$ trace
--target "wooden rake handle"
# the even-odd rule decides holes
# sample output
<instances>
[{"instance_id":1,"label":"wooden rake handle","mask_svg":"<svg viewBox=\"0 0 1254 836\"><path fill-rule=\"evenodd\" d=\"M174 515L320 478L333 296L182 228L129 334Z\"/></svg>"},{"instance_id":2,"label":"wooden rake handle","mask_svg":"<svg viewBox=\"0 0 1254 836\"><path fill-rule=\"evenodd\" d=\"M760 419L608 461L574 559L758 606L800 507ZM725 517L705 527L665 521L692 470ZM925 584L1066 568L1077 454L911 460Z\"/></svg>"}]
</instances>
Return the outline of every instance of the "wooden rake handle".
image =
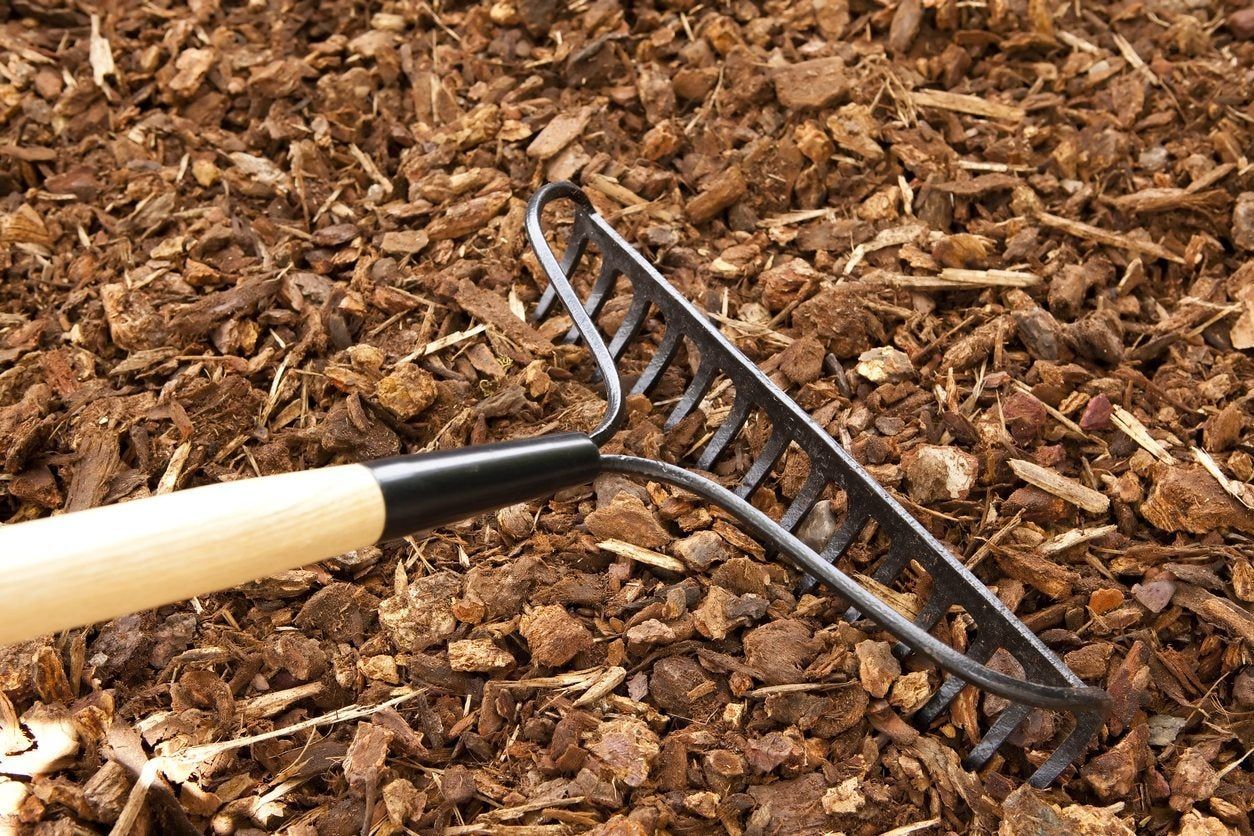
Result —
<instances>
[{"instance_id":1,"label":"wooden rake handle","mask_svg":"<svg viewBox=\"0 0 1254 836\"><path fill-rule=\"evenodd\" d=\"M573 433L218 484L0 528L0 645L11 643L228 588L389 539L590 481L600 469L599 449L587 435Z\"/></svg>"}]
</instances>

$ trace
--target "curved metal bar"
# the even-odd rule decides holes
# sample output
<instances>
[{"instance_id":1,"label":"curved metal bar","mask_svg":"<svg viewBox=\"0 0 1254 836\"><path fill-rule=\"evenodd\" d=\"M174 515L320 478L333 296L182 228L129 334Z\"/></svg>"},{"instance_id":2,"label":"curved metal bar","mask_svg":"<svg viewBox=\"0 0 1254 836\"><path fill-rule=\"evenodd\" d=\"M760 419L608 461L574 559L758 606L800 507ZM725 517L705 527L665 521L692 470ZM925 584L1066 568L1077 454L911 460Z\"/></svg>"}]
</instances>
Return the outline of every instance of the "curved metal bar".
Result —
<instances>
[{"instance_id":1,"label":"curved metal bar","mask_svg":"<svg viewBox=\"0 0 1254 836\"><path fill-rule=\"evenodd\" d=\"M545 206L554 200L569 199L586 212L595 215L595 210L587 196L576 186L568 182L558 182L545 185L534 194L528 204L525 217L525 231L529 242L549 280L550 285L570 314L574 328L583 339L593 358L605 386L607 407L601 423L589 434L598 446L603 446L621 426L626 416L622 384L612 354L570 282L569 277L544 237L541 214ZM576 240L577 232L573 231L570 247L582 246Z\"/></svg>"},{"instance_id":2,"label":"curved metal bar","mask_svg":"<svg viewBox=\"0 0 1254 836\"><path fill-rule=\"evenodd\" d=\"M932 658L946 671L989 692L1013 701L1043 708L1067 711L1085 710L1105 712L1110 703L1110 697L1103 689L1086 686L1058 686L1037 684L1014 678L973 662L966 656L922 630L829 563L751 504L719 485L679 467L662 462L623 455L602 455L602 470L659 480L691 492L733 514L767 544L789 558L798 569L818 577L909 647Z\"/></svg>"}]
</instances>

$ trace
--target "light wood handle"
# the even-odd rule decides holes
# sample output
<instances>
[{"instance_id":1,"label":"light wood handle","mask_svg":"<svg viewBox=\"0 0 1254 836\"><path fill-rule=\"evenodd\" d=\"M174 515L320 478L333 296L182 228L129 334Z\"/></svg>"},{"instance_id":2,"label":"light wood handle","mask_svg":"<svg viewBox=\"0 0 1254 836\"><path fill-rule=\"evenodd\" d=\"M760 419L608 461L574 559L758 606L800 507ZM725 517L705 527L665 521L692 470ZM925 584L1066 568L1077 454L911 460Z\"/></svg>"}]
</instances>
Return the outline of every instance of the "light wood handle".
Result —
<instances>
[{"instance_id":1,"label":"light wood handle","mask_svg":"<svg viewBox=\"0 0 1254 836\"><path fill-rule=\"evenodd\" d=\"M347 465L201 487L88 511L0 527L0 645L103 620L227 588L375 543L383 533L386 515L383 494L371 470L363 465Z\"/></svg>"}]
</instances>

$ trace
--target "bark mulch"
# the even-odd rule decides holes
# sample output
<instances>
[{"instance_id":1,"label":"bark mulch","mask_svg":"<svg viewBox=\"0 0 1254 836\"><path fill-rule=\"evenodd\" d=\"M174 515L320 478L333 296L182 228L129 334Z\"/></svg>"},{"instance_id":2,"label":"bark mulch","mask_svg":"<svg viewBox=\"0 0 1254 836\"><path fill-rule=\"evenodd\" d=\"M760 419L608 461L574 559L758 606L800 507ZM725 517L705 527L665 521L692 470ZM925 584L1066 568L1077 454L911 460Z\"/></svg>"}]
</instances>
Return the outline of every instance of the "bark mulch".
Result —
<instances>
[{"instance_id":1,"label":"bark mulch","mask_svg":"<svg viewBox=\"0 0 1254 836\"><path fill-rule=\"evenodd\" d=\"M543 282L521 234L525 200L545 180L575 179L605 214L1087 681L1110 689L1116 708L1090 752L1048 792L1022 782L1064 728L1038 715L977 775L959 760L1005 703L968 693L930 730L906 722L938 674L915 660L901 666L873 623L842 623L840 603L798 580L721 515L663 488L613 480L154 611L0 650L0 833L518 833L1250 833L1254 731L1254 428L1248 411L1254 372L1254 8L1175 0L1112 3L817 0L719 3L520 0L474 3L275 0L120 3L0 0L0 520L9 523L220 481L591 425L601 405L586 356L561 340L565 323L524 324ZM673 459L718 426L729 405L716 390L674 434L640 401L616 446ZM787 458L754 503L776 511L806 475ZM841 560L847 573L866 576L881 552L873 528ZM927 578L910 572L885 595L906 612L926 594ZM977 625L955 610L936 634L962 647ZM836 493L807 524L816 538L846 512ZM764 442L748 428L726 467L742 466ZM656 397L677 397L686 367L678 362ZM647 359L653 326L625 363L630 375Z\"/></svg>"}]
</instances>

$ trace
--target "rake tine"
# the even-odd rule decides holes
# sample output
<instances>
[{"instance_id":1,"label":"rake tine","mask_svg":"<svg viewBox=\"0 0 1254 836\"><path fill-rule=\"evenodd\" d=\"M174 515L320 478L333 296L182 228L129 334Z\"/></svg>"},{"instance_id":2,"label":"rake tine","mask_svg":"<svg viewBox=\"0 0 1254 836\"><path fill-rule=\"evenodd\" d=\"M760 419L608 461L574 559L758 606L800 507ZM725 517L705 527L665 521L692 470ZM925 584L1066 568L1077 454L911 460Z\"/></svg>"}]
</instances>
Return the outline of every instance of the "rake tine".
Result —
<instances>
[{"instance_id":1,"label":"rake tine","mask_svg":"<svg viewBox=\"0 0 1254 836\"><path fill-rule=\"evenodd\" d=\"M545 289L537 303L533 312L532 317L533 322L543 322L547 316L551 307L557 296L557 291L555 285L549 284Z\"/></svg>"},{"instance_id":2,"label":"rake tine","mask_svg":"<svg viewBox=\"0 0 1254 836\"><path fill-rule=\"evenodd\" d=\"M590 318L595 320L607 300L609 293L614 288L614 279L618 274L609 260L603 260L602 267L585 303L585 310ZM573 326L565 336L565 342L574 343L578 341L579 337L578 329Z\"/></svg>"},{"instance_id":3,"label":"rake tine","mask_svg":"<svg viewBox=\"0 0 1254 836\"><path fill-rule=\"evenodd\" d=\"M923 630L931 630L947 611L954 602L952 598L944 593L939 587L934 585L932 593L915 618L914 623ZM901 641L894 646L894 653L900 658L906 658L913 652L911 648Z\"/></svg>"},{"instance_id":4,"label":"rake tine","mask_svg":"<svg viewBox=\"0 0 1254 836\"><path fill-rule=\"evenodd\" d=\"M906 549L901 541L895 539L890 545L888 552L871 576L874 580L886 585L893 581L909 561L911 552ZM861 616L861 612L852 606L846 611L844 618L851 622L858 620Z\"/></svg>"},{"instance_id":5,"label":"rake tine","mask_svg":"<svg viewBox=\"0 0 1254 836\"><path fill-rule=\"evenodd\" d=\"M633 296L630 306L620 326L614 335L609 345L609 351L614 360L618 360L625 347L638 331L648 313L649 301L643 293L637 291Z\"/></svg>"},{"instance_id":6,"label":"rake tine","mask_svg":"<svg viewBox=\"0 0 1254 836\"><path fill-rule=\"evenodd\" d=\"M869 513L863 510L849 507L844 521L840 529L830 538L820 554L820 558L829 563L834 564L847 549L865 526L869 519ZM817 585L817 579L807 574L798 585L798 590L802 593L810 591Z\"/></svg>"},{"instance_id":7,"label":"rake tine","mask_svg":"<svg viewBox=\"0 0 1254 836\"><path fill-rule=\"evenodd\" d=\"M668 328L664 334L653 357L631 390L631 394L645 394L653 388L673 359L677 351L681 336L678 328Z\"/></svg>"},{"instance_id":8,"label":"rake tine","mask_svg":"<svg viewBox=\"0 0 1254 836\"><path fill-rule=\"evenodd\" d=\"M1029 777L1028 784L1036 788L1046 788L1069 765L1078 759L1103 723L1103 718L1099 712L1083 712L1077 715L1076 726L1063 742L1043 764Z\"/></svg>"},{"instance_id":9,"label":"rake tine","mask_svg":"<svg viewBox=\"0 0 1254 836\"><path fill-rule=\"evenodd\" d=\"M857 510L849 509L841 528L828 541L820 555L823 560L829 563L834 563L845 552L865 526L869 519L869 513L861 509Z\"/></svg>"},{"instance_id":10,"label":"rake tine","mask_svg":"<svg viewBox=\"0 0 1254 836\"><path fill-rule=\"evenodd\" d=\"M873 578L880 583L887 584L894 581L909 561L911 555L909 551L896 541L890 545L888 553L872 574Z\"/></svg>"},{"instance_id":11,"label":"rake tine","mask_svg":"<svg viewBox=\"0 0 1254 836\"><path fill-rule=\"evenodd\" d=\"M779 429L775 427L758 457L753 462L735 493L744 499L751 496L762 484L782 454L789 441L788 437Z\"/></svg>"},{"instance_id":12,"label":"rake tine","mask_svg":"<svg viewBox=\"0 0 1254 836\"><path fill-rule=\"evenodd\" d=\"M931 596L916 617L915 624L925 630L930 630L942 618L954 601L934 586Z\"/></svg>"},{"instance_id":13,"label":"rake tine","mask_svg":"<svg viewBox=\"0 0 1254 836\"><path fill-rule=\"evenodd\" d=\"M573 272L575 266L582 257L586 249L588 238L584 215L578 214L572 227L569 240L560 262L561 274L569 279ZM532 319L537 322L543 321L548 314L550 308L557 297L557 290L555 285L550 283L545 289L535 308Z\"/></svg>"},{"instance_id":14,"label":"rake tine","mask_svg":"<svg viewBox=\"0 0 1254 836\"><path fill-rule=\"evenodd\" d=\"M699 363L697 372L683 394L681 398L668 417L663 426L663 431L669 431L677 425L695 409L709 389L715 375L715 369L712 363Z\"/></svg>"},{"instance_id":15,"label":"rake tine","mask_svg":"<svg viewBox=\"0 0 1254 836\"><path fill-rule=\"evenodd\" d=\"M916 715L920 723L927 725L933 722L949 705L968 683L960 677L948 675L938 690ZM977 637L975 643L971 646L966 655L970 660L983 664L991 656L995 649L994 642L983 637Z\"/></svg>"},{"instance_id":16,"label":"rake tine","mask_svg":"<svg viewBox=\"0 0 1254 836\"><path fill-rule=\"evenodd\" d=\"M979 770L1031 712L1031 708L1027 704L1013 703L1003 710L983 738L967 755L963 761L964 768L971 771Z\"/></svg>"},{"instance_id":17,"label":"rake tine","mask_svg":"<svg viewBox=\"0 0 1254 836\"><path fill-rule=\"evenodd\" d=\"M812 467L805 481L790 505L781 518L780 525L787 530L792 531L809 512L828 483L816 467Z\"/></svg>"},{"instance_id":18,"label":"rake tine","mask_svg":"<svg viewBox=\"0 0 1254 836\"><path fill-rule=\"evenodd\" d=\"M705 447L696 465L697 469L708 470L722 453L730 442L745 424L750 410L749 398L738 393L735 397L730 411Z\"/></svg>"}]
</instances>

